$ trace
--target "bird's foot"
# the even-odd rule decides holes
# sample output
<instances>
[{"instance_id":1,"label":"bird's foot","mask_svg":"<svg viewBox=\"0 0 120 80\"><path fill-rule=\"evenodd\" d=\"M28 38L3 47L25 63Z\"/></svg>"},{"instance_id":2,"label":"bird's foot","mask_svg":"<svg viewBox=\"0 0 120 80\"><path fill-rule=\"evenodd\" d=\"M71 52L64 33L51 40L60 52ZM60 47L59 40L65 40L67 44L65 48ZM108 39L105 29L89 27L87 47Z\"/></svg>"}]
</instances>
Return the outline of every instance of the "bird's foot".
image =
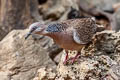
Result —
<instances>
[{"instance_id":1,"label":"bird's foot","mask_svg":"<svg viewBox=\"0 0 120 80\"><path fill-rule=\"evenodd\" d=\"M68 59L68 51L66 51L66 56L64 61L63 64L66 65L68 61L69 63L69 60L72 65L80 56L80 53L78 53L74 56L76 57L70 57L72 58Z\"/></svg>"},{"instance_id":2,"label":"bird's foot","mask_svg":"<svg viewBox=\"0 0 120 80\"><path fill-rule=\"evenodd\" d=\"M64 60L63 64L66 65L68 60Z\"/></svg>"},{"instance_id":3,"label":"bird's foot","mask_svg":"<svg viewBox=\"0 0 120 80\"><path fill-rule=\"evenodd\" d=\"M69 59L70 61L71 59L71 64L73 64L80 56L79 52L77 55L76 53L76 56Z\"/></svg>"}]
</instances>

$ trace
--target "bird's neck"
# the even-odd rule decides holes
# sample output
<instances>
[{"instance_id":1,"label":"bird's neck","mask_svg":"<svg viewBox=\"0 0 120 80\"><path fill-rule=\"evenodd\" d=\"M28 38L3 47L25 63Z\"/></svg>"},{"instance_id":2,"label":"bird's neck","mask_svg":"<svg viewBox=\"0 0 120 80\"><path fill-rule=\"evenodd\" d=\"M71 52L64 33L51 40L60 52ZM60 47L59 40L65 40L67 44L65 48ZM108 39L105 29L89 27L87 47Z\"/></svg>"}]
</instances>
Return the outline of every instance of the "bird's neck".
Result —
<instances>
[{"instance_id":1,"label":"bird's neck","mask_svg":"<svg viewBox=\"0 0 120 80\"><path fill-rule=\"evenodd\" d=\"M46 33L46 26L42 27L43 28L39 31L34 33L37 34L46 36L48 33L47 31Z\"/></svg>"},{"instance_id":2,"label":"bird's neck","mask_svg":"<svg viewBox=\"0 0 120 80\"><path fill-rule=\"evenodd\" d=\"M60 38L62 35L61 34L56 32L57 33L50 33L45 35L48 36L52 38L56 43L59 42ZM59 34L59 35L58 36L58 34Z\"/></svg>"}]
</instances>

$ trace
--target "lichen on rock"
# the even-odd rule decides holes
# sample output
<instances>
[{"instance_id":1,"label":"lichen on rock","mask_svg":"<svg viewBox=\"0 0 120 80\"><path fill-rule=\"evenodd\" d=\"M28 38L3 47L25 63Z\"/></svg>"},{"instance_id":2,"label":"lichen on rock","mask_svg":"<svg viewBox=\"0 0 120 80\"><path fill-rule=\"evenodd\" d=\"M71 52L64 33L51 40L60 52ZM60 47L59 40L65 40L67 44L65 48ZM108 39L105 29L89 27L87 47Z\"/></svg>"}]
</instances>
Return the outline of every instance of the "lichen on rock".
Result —
<instances>
[{"instance_id":1,"label":"lichen on rock","mask_svg":"<svg viewBox=\"0 0 120 80\"><path fill-rule=\"evenodd\" d=\"M67 63L69 64L64 65L63 62L65 54L64 52L61 59L61 61L57 67L58 68L54 71L56 72L51 72L53 71L48 69L50 68L41 69L43 68L39 69L44 72L45 69L46 71L46 73L44 79L38 79L41 78L42 78L42 73L38 72L39 78L37 79L36 80L119 80L120 78L120 60L120 51L119 47L120 41L120 32L108 31L104 31L96 34L93 38L92 42L84 47L81 52L81 57L80 55L79 60L78 58L74 64ZM54 74L53 78L52 79L50 78L50 74L52 75Z\"/></svg>"}]
</instances>

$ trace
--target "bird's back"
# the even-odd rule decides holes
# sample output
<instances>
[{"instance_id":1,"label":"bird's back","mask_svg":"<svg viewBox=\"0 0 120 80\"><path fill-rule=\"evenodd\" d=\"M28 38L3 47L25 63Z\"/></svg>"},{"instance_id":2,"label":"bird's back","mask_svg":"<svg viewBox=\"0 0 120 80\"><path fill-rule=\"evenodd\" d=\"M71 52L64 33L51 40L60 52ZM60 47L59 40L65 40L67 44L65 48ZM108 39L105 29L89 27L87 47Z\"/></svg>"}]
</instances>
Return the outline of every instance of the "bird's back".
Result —
<instances>
[{"instance_id":1,"label":"bird's back","mask_svg":"<svg viewBox=\"0 0 120 80\"><path fill-rule=\"evenodd\" d=\"M69 34L70 33L73 37L74 41L79 44L86 44L91 41L91 40L93 36L97 31L97 26L95 20L91 18L81 18L79 19L73 19L67 20L53 24L51 24L48 26L47 31L54 33L59 32L63 32L61 33L67 32Z\"/></svg>"},{"instance_id":2,"label":"bird's back","mask_svg":"<svg viewBox=\"0 0 120 80\"><path fill-rule=\"evenodd\" d=\"M97 31L97 26L95 20L94 20L90 18L82 18L80 19L75 19L67 20L63 22L60 22L63 24L67 26L66 28L65 26L65 30L68 30L69 32L69 28L71 31L71 28L73 32L73 36L76 42L77 42L76 39L80 40L78 42L78 43L83 44L85 44L89 42L90 40L91 42L91 39L93 36Z\"/></svg>"}]
</instances>

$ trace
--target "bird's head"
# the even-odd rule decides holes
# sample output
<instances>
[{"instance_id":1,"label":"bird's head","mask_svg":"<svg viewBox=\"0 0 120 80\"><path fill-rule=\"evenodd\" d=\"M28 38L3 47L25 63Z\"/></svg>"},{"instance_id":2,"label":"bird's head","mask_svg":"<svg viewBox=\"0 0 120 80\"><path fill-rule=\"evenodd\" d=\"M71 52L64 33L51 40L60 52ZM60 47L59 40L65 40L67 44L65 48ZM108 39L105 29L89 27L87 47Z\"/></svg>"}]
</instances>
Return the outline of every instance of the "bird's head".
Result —
<instances>
[{"instance_id":1,"label":"bird's head","mask_svg":"<svg viewBox=\"0 0 120 80\"><path fill-rule=\"evenodd\" d=\"M42 32L44 32L46 25L44 24L39 23L41 22L36 22L32 24L29 26L29 31L25 37L26 40L31 34L41 34L39 35L45 34Z\"/></svg>"}]
</instances>

